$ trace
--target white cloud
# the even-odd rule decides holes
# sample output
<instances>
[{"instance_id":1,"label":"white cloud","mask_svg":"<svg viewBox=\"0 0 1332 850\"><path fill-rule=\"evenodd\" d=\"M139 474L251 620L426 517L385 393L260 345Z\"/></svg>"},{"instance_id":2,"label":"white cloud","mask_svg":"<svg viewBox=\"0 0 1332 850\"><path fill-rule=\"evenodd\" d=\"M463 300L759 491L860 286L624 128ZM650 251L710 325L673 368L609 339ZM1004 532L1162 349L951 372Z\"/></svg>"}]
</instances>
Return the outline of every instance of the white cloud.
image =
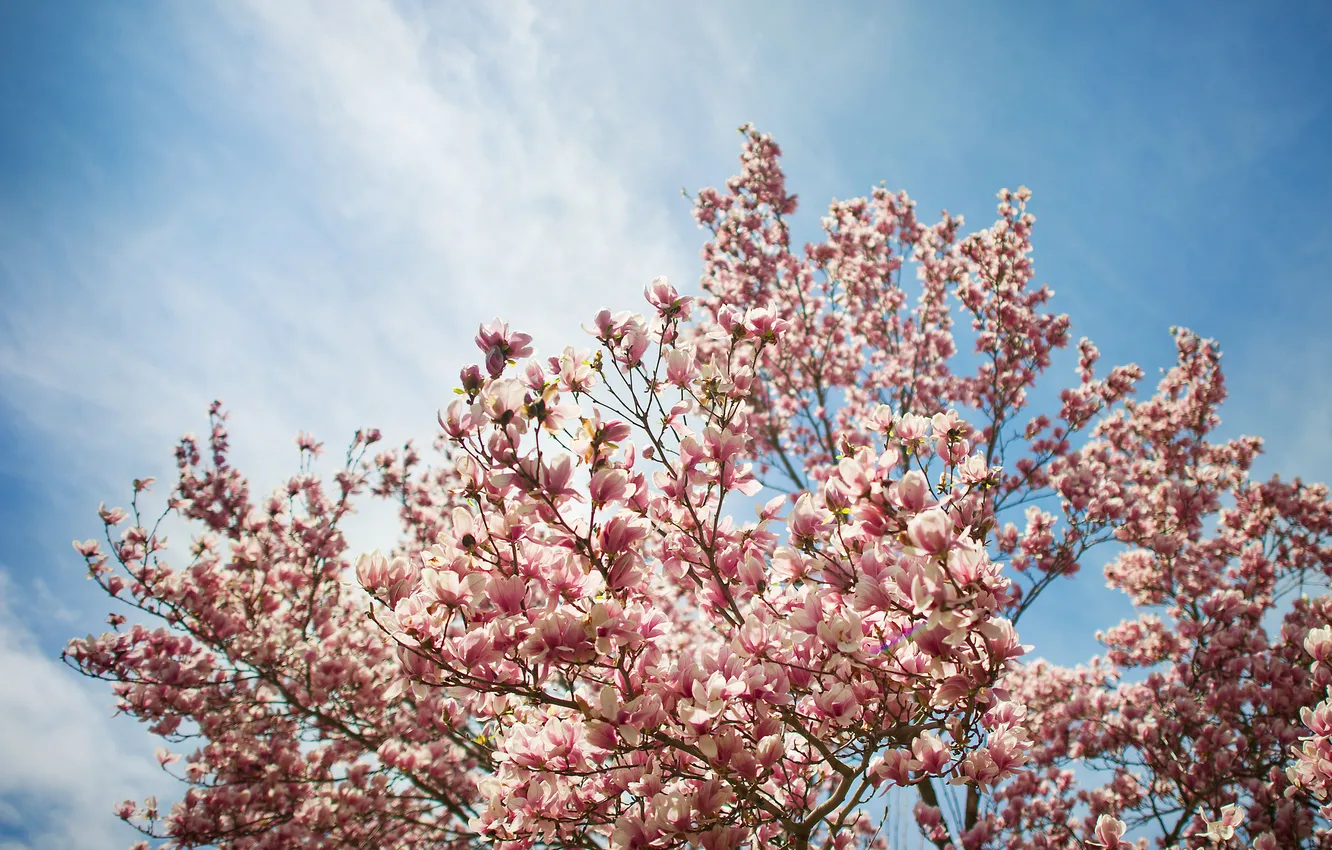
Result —
<instances>
[{"instance_id":1,"label":"white cloud","mask_svg":"<svg viewBox=\"0 0 1332 850\"><path fill-rule=\"evenodd\" d=\"M0 692L0 783L0 846L78 850L129 845L137 834L116 820L110 810L117 801L151 793L167 784L161 772L145 757L148 749L126 746L127 723L111 719L110 696L102 687L85 686L58 662L41 651L13 612L13 585L7 572L0 568L0 674L6 684Z\"/></svg>"},{"instance_id":2,"label":"white cloud","mask_svg":"<svg viewBox=\"0 0 1332 850\"><path fill-rule=\"evenodd\" d=\"M29 219L0 206L0 256L15 287L6 317L13 332L0 341L0 382L31 430L88 450L64 459L79 477L105 485L143 469L106 471L106 459L156 458L181 429L197 423L209 398L222 395L254 433L287 437L306 427L335 442L368 421L395 435L426 433L461 364L477 357L470 340L477 323L498 314L535 335L543 350L590 342L578 328L599 306L635 307L645 281L664 272L691 286L697 235L677 188L730 173L748 66L728 68L713 17L608 18L591 9L550 16L523 2L443 9L379 3L281 2L181 14L178 37L191 46L192 68L144 67L177 85L171 94L191 106L167 117L144 106L140 145L154 160L129 201L55 207ZM692 160L701 147L718 154L702 172ZM693 52L720 57L714 65L686 62ZM253 458L270 467L277 457L267 450Z\"/></svg>"},{"instance_id":3,"label":"white cloud","mask_svg":"<svg viewBox=\"0 0 1332 850\"><path fill-rule=\"evenodd\" d=\"M1229 373L1232 401L1221 412L1230 431L1264 436L1264 453L1255 464L1256 478L1277 474L1288 480L1298 476L1307 482L1332 483L1332 374L1325 366L1332 363L1332 344L1323 338L1280 334L1281 328L1256 330L1247 347L1252 359L1225 363L1233 372Z\"/></svg>"}]
</instances>

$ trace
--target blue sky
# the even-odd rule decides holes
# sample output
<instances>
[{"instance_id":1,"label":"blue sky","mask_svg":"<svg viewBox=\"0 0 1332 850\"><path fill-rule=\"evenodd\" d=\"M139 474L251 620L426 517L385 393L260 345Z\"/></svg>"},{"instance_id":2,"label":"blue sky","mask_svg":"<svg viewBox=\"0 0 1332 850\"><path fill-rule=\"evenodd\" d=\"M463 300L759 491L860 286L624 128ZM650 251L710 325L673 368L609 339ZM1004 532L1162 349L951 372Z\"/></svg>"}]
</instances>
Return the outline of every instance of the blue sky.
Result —
<instances>
[{"instance_id":1,"label":"blue sky","mask_svg":"<svg viewBox=\"0 0 1332 850\"><path fill-rule=\"evenodd\" d=\"M157 776L152 742L127 720L109 720L110 694L54 664L65 638L98 629L105 607L84 580L68 540L93 536L97 503L122 501L131 477L169 472L171 442L184 430L203 430L206 402L220 396L231 406L238 461L265 486L292 469L294 433L311 429L333 445L367 422L395 437L425 436L470 349L475 325L497 313L533 333L544 351L584 339L579 327L598 307L636 308L643 283L659 273L696 288L700 240L678 190L718 184L734 171L740 123L752 121L780 141L807 239L828 199L862 194L880 181L912 193L928 216L945 207L987 225L999 187L1033 188L1038 276L1109 362L1138 361L1151 375L1171 361L1170 324L1184 325L1223 342L1231 392L1224 431L1268 438L1260 472L1332 480L1332 286L1332 165L1332 16L1323 4L1156 4L1129 12L1120 4L842 4L831 10L798 3L591 5L258 2L0 3L0 671L11 684L0 697L0 761L8 768L0 782L0 847L127 845L133 835L108 814L112 800L172 787ZM1089 632L1122 614L1092 565L1023 636L1062 662L1091 654ZM368 547L383 530L369 518L358 531Z\"/></svg>"}]
</instances>

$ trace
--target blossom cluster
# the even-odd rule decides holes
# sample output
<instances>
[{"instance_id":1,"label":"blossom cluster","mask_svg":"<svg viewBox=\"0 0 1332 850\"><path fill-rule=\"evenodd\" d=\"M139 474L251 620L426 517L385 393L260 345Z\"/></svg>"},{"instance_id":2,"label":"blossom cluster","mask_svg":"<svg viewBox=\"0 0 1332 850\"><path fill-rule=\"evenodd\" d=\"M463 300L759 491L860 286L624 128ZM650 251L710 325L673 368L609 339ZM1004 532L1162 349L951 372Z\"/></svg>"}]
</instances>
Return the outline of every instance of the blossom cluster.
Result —
<instances>
[{"instance_id":1,"label":"blossom cluster","mask_svg":"<svg viewBox=\"0 0 1332 850\"><path fill-rule=\"evenodd\" d=\"M64 658L83 673L112 682L119 710L140 720L171 747L159 750L159 762L187 785L182 799L165 810L153 799L119 805L117 815L171 847L284 848L294 846L465 846L471 837L465 826L476 800L475 772L490 756L472 742L467 717L441 695L427 694L413 701L384 699L403 677L390 643L368 619L366 599L347 584L347 547L340 526L377 468L365 455L381 438L376 430L359 432L331 486L309 470L322 446L306 434L298 438L303 470L266 498L255 500L244 477L230 465L226 413L214 403L207 446L188 434L177 449L178 478L163 513L154 520L141 514L140 502L153 481L137 480L131 510L101 508L108 543L75 542L93 580L126 608L110 617L111 632L70 642ZM372 486L411 509L409 528L428 518L421 510L431 491L444 506L456 500L449 488L432 487L442 473L416 474L417 455L410 446L375 458L384 474ZM176 568L167 563L164 520L194 532L187 563Z\"/></svg>"},{"instance_id":2,"label":"blossom cluster","mask_svg":"<svg viewBox=\"0 0 1332 850\"><path fill-rule=\"evenodd\" d=\"M1054 292L1035 281L1031 192L1002 190L994 224L966 236L960 216L923 223L908 195L883 190L830 205L819 243L792 247L795 211L773 139L745 126L740 174L695 198L694 217L708 233L699 297L652 280L644 313L601 311L586 328L594 344L537 359L530 336L497 319L478 329L479 362L462 370L456 398L439 413L441 463L428 466L413 445L369 456L380 434L361 431L330 485L312 472L320 444L301 435L302 471L271 497L256 500L229 461L224 416L216 407L206 453L193 436L182 441L167 517L199 529L185 567L166 565L164 536L138 512L151 480L137 481L131 510L101 509L108 545L76 543L98 585L129 608L105 635L73 641L65 656L79 671L111 681L121 707L170 743L160 762L188 785L182 800L162 812L155 800L122 805L119 815L174 847L887 847L886 818L904 802L924 843L950 848L1332 847L1332 505L1327 486L1251 475L1262 440L1218 436L1225 385L1217 343L1175 328L1176 362L1147 393L1137 365L1101 368L1099 349L1050 308ZM1047 589L1092 567L1129 599L1137 616L1097 633L1105 652L1074 669L1030 659L1016 632L1026 616L1089 624L1096 613L1052 608ZM364 493L398 505L402 537L352 562L339 524ZM1072 367L1068 385L1047 385L1062 358Z\"/></svg>"},{"instance_id":3,"label":"blossom cluster","mask_svg":"<svg viewBox=\"0 0 1332 850\"><path fill-rule=\"evenodd\" d=\"M952 412L898 419L887 405L875 409L876 436L841 458L815 491L803 493L784 516L782 496L761 507L757 522L739 523L723 509L733 494L755 494L748 399L757 365L782 345L790 324L762 307L720 313L714 337L701 347L678 332L693 304L660 279L646 290L653 316L601 313L591 327L600 350L516 363L491 375L464 369L464 394L441 415L469 505L455 508L450 526L418 560L367 555L356 566L361 583L384 605L378 616L420 689L467 694L494 750L495 772L479 784L489 806L471 825L503 846L580 843L590 832L624 848L694 843L718 849L783 840L801 846L863 828L865 802L883 785L909 786L935 775L992 788L1025 762L1024 714L994 684L1024 650L1001 611L1011 600L1010 584L986 554L987 488L998 476L970 446L971 429ZM947 464L938 485L907 464L926 439ZM482 331L486 339L514 337L497 321Z\"/></svg>"}]
</instances>

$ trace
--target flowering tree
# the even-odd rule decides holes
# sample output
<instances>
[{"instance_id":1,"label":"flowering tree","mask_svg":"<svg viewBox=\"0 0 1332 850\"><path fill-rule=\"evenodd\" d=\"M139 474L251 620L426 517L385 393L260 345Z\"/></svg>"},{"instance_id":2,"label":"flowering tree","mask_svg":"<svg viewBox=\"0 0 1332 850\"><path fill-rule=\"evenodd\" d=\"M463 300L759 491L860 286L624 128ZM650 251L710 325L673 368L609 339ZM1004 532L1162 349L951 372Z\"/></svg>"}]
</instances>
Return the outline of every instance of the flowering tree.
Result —
<instances>
[{"instance_id":1,"label":"flowering tree","mask_svg":"<svg viewBox=\"0 0 1332 850\"><path fill-rule=\"evenodd\" d=\"M184 571L159 564L160 539L137 519L105 556L92 544L78 544L102 587L167 624L131 627L72 644L67 656L83 671L113 680L122 706L168 738L196 734L204 744L185 769L187 796L163 819L150 807L122 812L183 846L432 846L476 842L501 847L886 847L883 797L912 794L921 841L945 847L1330 847L1332 761L1332 505L1325 486L1249 478L1260 441L1215 439L1224 386L1215 344L1176 330L1178 361L1147 400L1133 399L1142 371L1127 365L1098 375L1096 346L1078 342L1076 384L1059 392L1059 410L1029 411L1032 390L1070 338L1068 317L1046 312L1051 292L1033 284L1027 191L1002 192L995 225L963 238L959 217L922 225L907 197L882 191L830 207L823 242L793 251L787 219L795 209L771 139L746 127L741 175L696 197L695 217L710 232L699 299L654 280L648 316L602 311L591 329L596 349L533 360L529 337L496 320L477 334L484 364L464 368L459 396L439 418L450 460L429 470L411 449L363 460L374 433L359 434L330 499L308 469L259 510L225 460L225 434L215 411L214 463L202 471L193 439L183 442L172 510L211 529ZM1107 576L1143 613L1100 636L1106 654L1075 670L1028 661L1015 629L1054 580L1074 575L1101 547ZM363 555L354 571L369 600L340 584L349 569L337 523L365 488L402 504L405 538L389 555ZM914 266L921 291L909 300L901 277Z\"/></svg>"},{"instance_id":2,"label":"flowering tree","mask_svg":"<svg viewBox=\"0 0 1332 850\"><path fill-rule=\"evenodd\" d=\"M163 515L149 523L138 504L152 480L136 481L132 510L101 509L107 531L132 521L106 552L93 540L75 544L101 588L132 609L133 624L118 612L108 618L114 632L71 642L64 657L83 673L112 681L120 710L141 719L169 744L200 743L181 768L178 754L159 749L159 760L189 785L186 794L168 813L155 802L121 804L118 814L150 836L169 838L179 848L215 845L233 848L466 846L476 798L474 772L491 764L489 751L475 742L466 718L440 693L383 698L403 677L391 648L368 619L364 595L347 585L346 543L339 527L355 497L369 489L400 504L407 552L433 537L453 500L450 469L423 470L412 446L367 460L367 450L381 439L373 430L358 433L330 487L310 471L321 446L305 434L299 438L302 470L266 500L253 500L246 480L229 464L226 414L214 403L206 451L188 434L177 449L178 480ZM163 560L166 539L158 529L170 517L195 532L186 565L174 569Z\"/></svg>"},{"instance_id":3,"label":"flowering tree","mask_svg":"<svg viewBox=\"0 0 1332 850\"><path fill-rule=\"evenodd\" d=\"M1119 543L1105 574L1144 614L1100 636L1108 652L1083 669L1062 670L1040 662L1013 668L1002 683L1028 714L1020 725L1033 739L1028 768L995 792L968 781L958 816L946 827L928 780L920 781L919 823L938 846L1118 846L1128 825L1159 836L1161 846L1198 846L1247 838L1260 847L1332 846L1328 831L1328 703L1321 703L1329 677L1327 577L1332 573L1332 506L1325 485L1250 480L1247 472L1261 445L1255 437L1217 443L1211 438L1225 394L1217 346L1186 331L1175 331L1179 359L1147 402L1129 400L1142 371L1129 365L1096 378L1097 349L1085 339L1078 343L1078 384L1061 391L1058 412L1028 414L1028 392L1069 338L1067 317L1043 312L1050 290L1033 287L1027 191L1001 192L997 224L959 240L960 219L921 226L907 197L877 190L870 198L833 204L823 222L827 239L795 255L784 218L793 210L772 140L748 130L741 176L698 197L696 216L715 236L704 250L708 317L738 303L768 309L791 324L775 357L760 367L753 383L755 452L797 491L834 474L836 458L858 453L885 402L901 417L893 434L906 447L931 435L918 414L957 407L973 411L980 427L973 444L996 482L981 516L947 506L958 530L998 525L987 549L1016 582L1004 611L1016 624L1054 579L1075 574L1093 547ZM970 321L974 366L965 372L956 353L949 298ZM899 282L905 260L914 262L922 291L912 306ZM943 445L933 433L945 486L962 454ZM1099 768L1104 785L1073 774L1072 766ZM1290 601L1299 589L1323 594Z\"/></svg>"}]
</instances>

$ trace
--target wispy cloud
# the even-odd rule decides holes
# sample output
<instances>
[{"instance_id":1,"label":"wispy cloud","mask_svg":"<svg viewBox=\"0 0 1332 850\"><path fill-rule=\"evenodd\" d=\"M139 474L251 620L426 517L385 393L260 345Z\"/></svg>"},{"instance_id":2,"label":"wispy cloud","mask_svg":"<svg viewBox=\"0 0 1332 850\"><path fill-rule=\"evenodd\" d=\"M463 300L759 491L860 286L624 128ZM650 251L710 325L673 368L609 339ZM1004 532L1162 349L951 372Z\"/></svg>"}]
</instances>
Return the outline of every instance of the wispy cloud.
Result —
<instances>
[{"instance_id":1,"label":"wispy cloud","mask_svg":"<svg viewBox=\"0 0 1332 850\"><path fill-rule=\"evenodd\" d=\"M20 625L10 602L15 599L13 583L0 571L0 667L7 685L0 689L0 757L6 768L0 772L0 847L59 847L71 850L98 849L129 844L136 834L110 816L112 807L119 800L151 793L171 784L147 757L150 747L124 723L111 719L111 697L101 686L85 686L38 647L30 634Z\"/></svg>"},{"instance_id":2,"label":"wispy cloud","mask_svg":"<svg viewBox=\"0 0 1332 850\"><path fill-rule=\"evenodd\" d=\"M625 301L654 273L685 270L688 258L662 199L639 200L640 176L588 141L585 113L616 113L618 104L597 103L586 90L553 91L542 67L554 61L525 8L443 30L379 4L309 6L270 3L230 19L231 38L217 39L214 21L180 21L186 36L199 41L200 65L185 75L197 89L180 95L208 98L235 121L273 127L264 158L201 157L188 133L156 139L159 171L145 179L178 185L143 208L65 224L28 255L12 243L4 253L17 301L6 311L13 333L0 347L0 368L36 430L75 437L128 434L138 450L173 434L213 393L226 395L269 433L326 425L345 430L366 416L382 415L418 433L467 357L475 322L499 311L548 341L567 339L590 310L609 298ZM68 416L60 401L71 396L99 406L97 420ZM50 269L51 254L67 258L65 269Z\"/></svg>"}]
</instances>

